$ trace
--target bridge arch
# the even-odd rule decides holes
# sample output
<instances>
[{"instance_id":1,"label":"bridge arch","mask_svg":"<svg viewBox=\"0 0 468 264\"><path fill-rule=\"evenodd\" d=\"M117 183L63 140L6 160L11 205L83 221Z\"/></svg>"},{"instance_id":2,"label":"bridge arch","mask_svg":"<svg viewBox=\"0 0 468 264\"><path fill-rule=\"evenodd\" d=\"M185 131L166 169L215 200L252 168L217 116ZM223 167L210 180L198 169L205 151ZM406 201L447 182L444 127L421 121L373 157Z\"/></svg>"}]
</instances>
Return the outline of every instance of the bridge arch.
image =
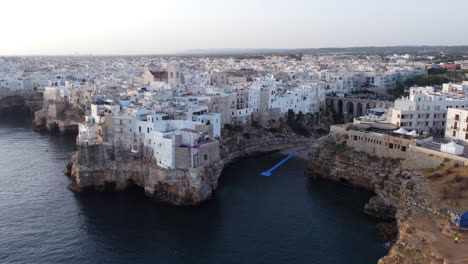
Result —
<instances>
[{"instance_id":1,"label":"bridge arch","mask_svg":"<svg viewBox=\"0 0 468 264\"><path fill-rule=\"evenodd\" d=\"M356 116L363 116L364 114L364 107L362 103L360 102L358 102L357 105L357 109Z\"/></svg>"},{"instance_id":2,"label":"bridge arch","mask_svg":"<svg viewBox=\"0 0 468 264\"><path fill-rule=\"evenodd\" d=\"M354 103L350 101L348 101L347 103L346 101L345 108L345 114L349 115L353 115L353 117L355 113L354 108Z\"/></svg>"},{"instance_id":3,"label":"bridge arch","mask_svg":"<svg viewBox=\"0 0 468 264\"><path fill-rule=\"evenodd\" d=\"M337 113L342 114L344 113L344 104L342 100L338 100L337 105Z\"/></svg>"}]
</instances>

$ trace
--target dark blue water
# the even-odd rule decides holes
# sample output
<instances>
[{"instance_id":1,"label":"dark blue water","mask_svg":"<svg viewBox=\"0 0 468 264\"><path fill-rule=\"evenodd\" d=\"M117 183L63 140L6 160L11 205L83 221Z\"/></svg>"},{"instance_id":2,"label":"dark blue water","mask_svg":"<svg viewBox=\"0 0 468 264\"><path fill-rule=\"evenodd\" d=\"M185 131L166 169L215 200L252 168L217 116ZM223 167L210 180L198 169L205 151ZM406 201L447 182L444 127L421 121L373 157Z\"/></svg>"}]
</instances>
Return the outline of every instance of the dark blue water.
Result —
<instances>
[{"instance_id":1,"label":"dark blue water","mask_svg":"<svg viewBox=\"0 0 468 264\"><path fill-rule=\"evenodd\" d=\"M374 263L385 254L385 250L375 231L375 221L362 214L362 209L370 194L329 182L310 180L304 176L305 162L294 157L275 172L272 177L260 177L260 173L282 159L285 155L273 154L239 161L225 170L220 181L220 186L212 200L198 207L178 208L156 203L145 198L141 193L136 191L117 194L101 193L77 195L65 188L70 181L62 172L74 149L74 139L32 132L29 118L15 121L2 117L0 121L0 263L202 263L347 263Z\"/></svg>"}]
</instances>

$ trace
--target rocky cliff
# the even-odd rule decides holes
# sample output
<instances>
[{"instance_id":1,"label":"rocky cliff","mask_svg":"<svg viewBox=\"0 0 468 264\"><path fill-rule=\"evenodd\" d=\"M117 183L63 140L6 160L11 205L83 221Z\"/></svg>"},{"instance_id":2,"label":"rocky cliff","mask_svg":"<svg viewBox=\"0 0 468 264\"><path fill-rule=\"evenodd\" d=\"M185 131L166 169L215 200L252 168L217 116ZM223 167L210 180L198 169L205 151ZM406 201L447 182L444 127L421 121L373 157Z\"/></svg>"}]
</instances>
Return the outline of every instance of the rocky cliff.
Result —
<instances>
[{"instance_id":1,"label":"rocky cliff","mask_svg":"<svg viewBox=\"0 0 468 264\"><path fill-rule=\"evenodd\" d=\"M46 104L40 109L34 113L33 128L35 131L42 132L57 132L63 135L66 134L70 134L74 135L78 134L78 123L84 120L84 113L76 109L67 109L57 117L51 117Z\"/></svg>"},{"instance_id":2,"label":"rocky cliff","mask_svg":"<svg viewBox=\"0 0 468 264\"><path fill-rule=\"evenodd\" d=\"M14 114L21 113L33 113L41 108L42 104L42 93L37 92L23 93L6 92L2 92L0 95L0 113L16 113Z\"/></svg>"},{"instance_id":3,"label":"rocky cliff","mask_svg":"<svg viewBox=\"0 0 468 264\"><path fill-rule=\"evenodd\" d=\"M171 170L162 168L157 165L149 152L145 151L136 154L111 146L101 145L91 146L78 146L77 151L72 158L71 163L67 166L66 173L72 177L74 182L68 187L74 191L97 190L111 189L117 191L126 189L129 185L136 185L144 189L146 194L159 200L177 205L185 205L196 204L209 198L212 192L216 187L218 178L222 169L222 163L217 163L193 169L177 169Z\"/></svg>"},{"instance_id":4,"label":"rocky cliff","mask_svg":"<svg viewBox=\"0 0 468 264\"><path fill-rule=\"evenodd\" d=\"M380 158L362 152L358 152L346 146L342 138L329 136L322 139L315 144L309 155L309 175L349 184L361 188L372 190L377 194L365 205L364 212L384 220L386 224L378 226L387 228L395 221L398 233L387 256L379 260L379 264L400 263L463 263L468 257L468 252L462 242L468 238L465 234L457 234L452 230L448 228L447 221L451 212L461 212L463 202L468 201L468 197L457 195L457 201L452 204L437 190L437 186L448 186L450 182L437 182L432 178L432 174L438 175L438 171L428 175L423 171L406 169L401 165L403 160ZM455 176L459 182L468 182L468 176L459 173ZM454 189L453 192L466 193L468 186L464 185L458 189ZM454 244L453 239L455 235L461 238L460 244ZM463 172L468 172L468 168L459 168ZM450 165L446 164L440 167L447 169ZM447 175L445 179L450 179Z\"/></svg>"},{"instance_id":5,"label":"rocky cliff","mask_svg":"<svg viewBox=\"0 0 468 264\"><path fill-rule=\"evenodd\" d=\"M159 167L154 161L151 154L146 151L137 155L111 146L98 145L94 146L79 146L65 172L72 177L74 182L70 185L70 189L77 191L92 189L101 190L108 188L115 190L124 190L130 183L144 188L147 195L161 201L177 205L191 205L200 203L211 197L212 193L217 187L217 183L223 168L237 159L258 154L303 146L309 146L316 141L317 134L309 137L298 135L287 126L277 125L274 129L257 126L239 127L232 129L224 129L222 138L220 140L220 160L209 165L193 169L178 169L170 170Z\"/></svg>"}]
</instances>

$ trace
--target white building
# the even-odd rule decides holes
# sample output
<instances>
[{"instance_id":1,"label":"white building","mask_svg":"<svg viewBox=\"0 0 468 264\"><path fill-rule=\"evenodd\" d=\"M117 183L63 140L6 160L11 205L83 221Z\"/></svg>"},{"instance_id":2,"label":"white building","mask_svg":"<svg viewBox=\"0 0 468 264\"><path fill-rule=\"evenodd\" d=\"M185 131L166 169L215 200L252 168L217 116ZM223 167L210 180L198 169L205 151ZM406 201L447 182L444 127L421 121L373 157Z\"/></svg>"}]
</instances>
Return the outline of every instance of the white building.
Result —
<instances>
[{"instance_id":1,"label":"white building","mask_svg":"<svg viewBox=\"0 0 468 264\"><path fill-rule=\"evenodd\" d=\"M93 117L88 117L88 115L85 119L85 123L83 124L79 124L79 132L77 138L77 144L80 145L94 145L102 143L102 132L101 128Z\"/></svg>"},{"instance_id":2,"label":"white building","mask_svg":"<svg viewBox=\"0 0 468 264\"><path fill-rule=\"evenodd\" d=\"M281 108L281 113L286 114L290 110L297 114L301 111L303 114L310 113L314 113L319 111L320 107L324 105L325 99L325 95L324 91L323 86L316 84L311 85L304 85L300 87L293 89L289 90L285 90L283 94L275 93L276 96L272 99L271 108Z\"/></svg>"},{"instance_id":3,"label":"white building","mask_svg":"<svg viewBox=\"0 0 468 264\"><path fill-rule=\"evenodd\" d=\"M464 81L464 82L459 84L449 83L443 84L442 92L445 93L455 93L464 94L468 94L468 81Z\"/></svg>"},{"instance_id":4,"label":"white building","mask_svg":"<svg viewBox=\"0 0 468 264\"><path fill-rule=\"evenodd\" d=\"M455 99L449 94L442 94L434 92L434 87L411 87L409 97L404 97L395 101L394 107L390 109L390 120L392 124L408 129L416 129L424 131L442 132L446 126L446 116L448 108L463 109L468 108L468 99Z\"/></svg>"},{"instance_id":5,"label":"white building","mask_svg":"<svg viewBox=\"0 0 468 264\"><path fill-rule=\"evenodd\" d=\"M450 108L447 112L447 120L445 134L445 138L448 139L463 143L468 143L468 109L462 109Z\"/></svg>"}]
</instances>

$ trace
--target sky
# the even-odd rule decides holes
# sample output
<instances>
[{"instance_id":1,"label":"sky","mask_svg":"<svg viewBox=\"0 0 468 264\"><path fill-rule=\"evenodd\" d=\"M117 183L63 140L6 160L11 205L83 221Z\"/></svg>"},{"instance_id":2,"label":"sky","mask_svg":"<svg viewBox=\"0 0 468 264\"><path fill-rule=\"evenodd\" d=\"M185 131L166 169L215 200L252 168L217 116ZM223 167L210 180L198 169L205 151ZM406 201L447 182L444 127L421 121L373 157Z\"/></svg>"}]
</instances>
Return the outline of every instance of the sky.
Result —
<instances>
[{"instance_id":1,"label":"sky","mask_svg":"<svg viewBox=\"0 0 468 264\"><path fill-rule=\"evenodd\" d=\"M468 45L468 0L438 0L163 0L108 0L2 0L0 20L0 55L57 55L86 54L102 55L123 54L155 54L174 53L202 49L261 49L341 47L414 45Z\"/></svg>"}]
</instances>

